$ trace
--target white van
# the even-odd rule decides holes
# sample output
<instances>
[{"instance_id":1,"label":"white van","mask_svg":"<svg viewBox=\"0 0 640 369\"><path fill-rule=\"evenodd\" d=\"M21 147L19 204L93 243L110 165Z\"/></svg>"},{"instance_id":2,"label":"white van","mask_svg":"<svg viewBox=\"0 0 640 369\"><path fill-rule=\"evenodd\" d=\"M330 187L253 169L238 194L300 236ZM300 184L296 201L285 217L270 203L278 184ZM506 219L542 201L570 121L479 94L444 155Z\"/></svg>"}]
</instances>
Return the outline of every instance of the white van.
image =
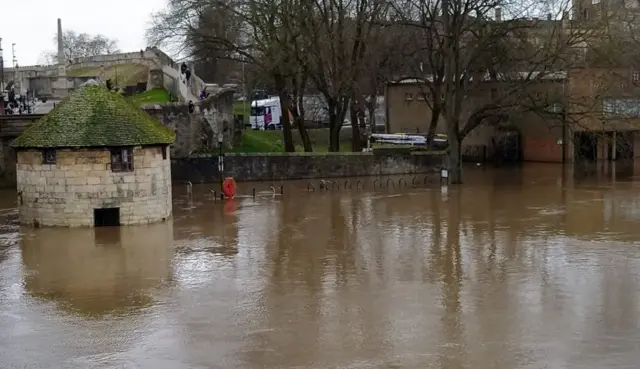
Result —
<instances>
[{"instance_id":1,"label":"white van","mask_svg":"<svg viewBox=\"0 0 640 369\"><path fill-rule=\"evenodd\" d=\"M256 100L251 102L250 121L252 129L257 130L272 130L281 129L281 119L282 115L279 97L272 97L267 99Z\"/></svg>"}]
</instances>

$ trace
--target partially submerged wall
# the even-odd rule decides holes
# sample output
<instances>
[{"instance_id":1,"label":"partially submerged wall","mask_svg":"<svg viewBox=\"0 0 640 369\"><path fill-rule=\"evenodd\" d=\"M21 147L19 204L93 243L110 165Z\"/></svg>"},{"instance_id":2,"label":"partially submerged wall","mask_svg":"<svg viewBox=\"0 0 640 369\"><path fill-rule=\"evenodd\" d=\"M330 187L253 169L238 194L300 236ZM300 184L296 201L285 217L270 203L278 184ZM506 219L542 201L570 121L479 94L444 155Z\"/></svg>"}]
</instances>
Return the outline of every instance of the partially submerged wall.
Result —
<instances>
[{"instance_id":1,"label":"partially submerged wall","mask_svg":"<svg viewBox=\"0 0 640 369\"><path fill-rule=\"evenodd\" d=\"M430 173L437 173L445 164L445 152L414 152L406 155L380 155L372 153L281 153L259 154L230 154L224 156L224 169L222 175L218 169L218 156L187 158L176 158L172 160L172 179L180 181L189 181L193 183L216 182L223 176L230 176L239 181L261 181L320 178Z\"/></svg>"}]
</instances>

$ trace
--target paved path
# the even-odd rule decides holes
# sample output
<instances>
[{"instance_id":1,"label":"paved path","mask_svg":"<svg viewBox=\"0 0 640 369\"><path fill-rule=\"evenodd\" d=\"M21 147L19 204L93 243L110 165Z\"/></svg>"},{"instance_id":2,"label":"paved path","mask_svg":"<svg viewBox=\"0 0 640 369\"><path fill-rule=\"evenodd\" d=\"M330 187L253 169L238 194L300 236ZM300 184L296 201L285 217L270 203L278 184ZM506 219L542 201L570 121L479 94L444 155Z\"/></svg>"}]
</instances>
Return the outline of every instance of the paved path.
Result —
<instances>
[{"instance_id":1,"label":"paved path","mask_svg":"<svg viewBox=\"0 0 640 369\"><path fill-rule=\"evenodd\" d=\"M54 104L60 102L57 100L49 100L45 103L39 102L34 105L33 113L36 114L46 114L50 112L54 107Z\"/></svg>"}]
</instances>

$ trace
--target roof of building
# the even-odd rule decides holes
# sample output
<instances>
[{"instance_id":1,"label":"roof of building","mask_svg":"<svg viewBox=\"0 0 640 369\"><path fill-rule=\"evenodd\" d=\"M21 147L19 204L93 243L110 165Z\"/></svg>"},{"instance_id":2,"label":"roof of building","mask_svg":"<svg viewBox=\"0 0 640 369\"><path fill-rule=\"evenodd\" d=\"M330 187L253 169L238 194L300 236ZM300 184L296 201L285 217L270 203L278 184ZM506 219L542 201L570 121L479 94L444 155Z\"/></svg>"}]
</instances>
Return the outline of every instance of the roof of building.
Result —
<instances>
[{"instance_id":1,"label":"roof of building","mask_svg":"<svg viewBox=\"0 0 640 369\"><path fill-rule=\"evenodd\" d=\"M524 81L549 80L554 80L554 81L567 79L567 71L547 71L543 72L537 71L522 71L520 72L498 73L498 80L511 81L521 80ZM433 75L427 75L424 79L407 77L408 78L401 78L387 83L391 85L404 84L422 84L433 81ZM482 80L488 82L492 80L488 73L486 73L482 76ZM472 76L470 80L474 80Z\"/></svg>"},{"instance_id":2,"label":"roof of building","mask_svg":"<svg viewBox=\"0 0 640 369\"><path fill-rule=\"evenodd\" d=\"M48 114L28 127L11 145L16 148L97 147L132 146L167 144L172 144L175 139L175 133L119 94L111 92L99 85L87 83L72 93Z\"/></svg>"}]
</instances>

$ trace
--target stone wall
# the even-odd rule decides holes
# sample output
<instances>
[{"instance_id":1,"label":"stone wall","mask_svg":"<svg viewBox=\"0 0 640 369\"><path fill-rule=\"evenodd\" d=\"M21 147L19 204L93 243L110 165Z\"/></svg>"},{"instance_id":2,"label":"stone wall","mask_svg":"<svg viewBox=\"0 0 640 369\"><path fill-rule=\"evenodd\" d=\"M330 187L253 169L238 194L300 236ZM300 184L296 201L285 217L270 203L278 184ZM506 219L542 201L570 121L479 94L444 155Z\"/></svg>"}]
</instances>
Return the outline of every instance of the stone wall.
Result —
<instances>
[{"instance_id":1,"label":"stone wall","mask_svg":"<svg viewBox=\"0 0 640 369\"><path fill-rule=\"evenodd\" d=\"M372 153L283 153L261 154L233 154L224 156L224 170L223 175L233 177L238 181L262 181L319 178L390 175L405 174L430 173L438 172L445 162L445 154L441 152L416 152L404 155L380 155ZM218 181L221 177L218 167L218 156L211 157L185 158L177 158L172 160L172 175L174 180L198 183Z\"/></svg>"},{"instance_id":2,"label":"stone wall","mask_svg":"<svg viewBox=\"0 0 640 369\"><path fill-rule=\"evenodd\" d=\"M223 142L228 147L232 147L234 141L239 140L234 134L233 103L233 90L222 90L216 94L213 94L203 101L195 102L195 109L193 113L189 113L188 103L147 104L142 107L147 113L155 117L168 127L176 131L176 141L171 147L172 156L179 157L186 157L196 153L208 153L218 148L217 138L219 134L223 133Z\"/></svg>"},{"instance_id":3,"label":"stone wall","mask_svg":"<svg viewBox=\"0 0 640 369\"><path fill-rule=\"evenodd\" d=\"M42 152L37 150L21 151L17 153L17 184L20 221L25 224L48 226L94 226L94 209L120 207L120 224L140 224L162 221L170 217L172 212L170 160L168 154L164 160L161 147L135 147L134 152L134 172L111 172L110 167L110 153L108 149L57 150L56 165L44 165Z\"/></svg>"}]
</instances>

